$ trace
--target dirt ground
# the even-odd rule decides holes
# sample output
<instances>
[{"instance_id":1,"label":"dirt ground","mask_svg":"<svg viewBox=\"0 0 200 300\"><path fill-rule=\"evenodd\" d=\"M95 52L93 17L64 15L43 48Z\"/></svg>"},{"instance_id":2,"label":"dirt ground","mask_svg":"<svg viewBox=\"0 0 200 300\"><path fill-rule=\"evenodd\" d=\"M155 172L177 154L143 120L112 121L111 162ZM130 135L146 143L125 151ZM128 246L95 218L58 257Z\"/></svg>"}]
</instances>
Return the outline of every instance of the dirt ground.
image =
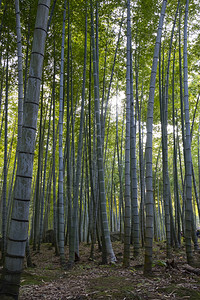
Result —
<instances>
[{"instance_id":1,"label":"dirt ground","mask_svg":"<svg viewBox=\"0 0 200 300\"><path fill-rule=\"evenodd\" d=\"M20 291L20 300L43 299L55 300L74 299L133 299L187 299L196 300L200 299L200 269L196 268L189 269L186 263L185 252L183 248L172 252L171 258L167 260L165 253L165 245L162 243L155 243L154 248L154 256L153 273L151 277L146 277L143 275L144 251L142 248L141 253L137 259L131 259L130 267L126 268L122 267L123 253L123 244L120 242L114 242L113 246L118 262L114 265L101 265L101 253L95 247L95 260L89 261L90 246L82 243L80 246L80 261L76 263L72 269L67 271L60 268L59 258L55 256L54 251L50 244L43 244L40 253L32 252L32 258L35 268L25 268L22 277L22 285ZM195 251L195 260L200 262L200 254ZM66 247L66 256L69 251Z\"/></svg>"}]
</instances>

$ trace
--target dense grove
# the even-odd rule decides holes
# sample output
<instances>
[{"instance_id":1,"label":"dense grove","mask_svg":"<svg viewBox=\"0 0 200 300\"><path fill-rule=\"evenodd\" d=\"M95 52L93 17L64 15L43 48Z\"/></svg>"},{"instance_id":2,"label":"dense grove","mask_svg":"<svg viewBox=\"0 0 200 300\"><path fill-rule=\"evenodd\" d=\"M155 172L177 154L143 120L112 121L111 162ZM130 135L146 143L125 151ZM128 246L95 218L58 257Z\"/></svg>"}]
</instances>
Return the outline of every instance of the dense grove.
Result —
<instances>
[{"instance_id":1,"label":"dense grove","mask_svg":"<svg viewBox=\"0 0 200 300\"><path fill-rule=\"evenodd\" d=\"M113 246L117 240L122 242L120 273L124 267L130 268L132 259L142 262L142 276L151 276L155 264L154 245L158 242L165 245L165 267L169 267L173 251L184 251L184 263L188 265L180 271L193 272L198 276L199 269L200 191L200 146L199 142L200 126L199 102L200 84L199 64L200 24L200 4L198 0L154 0L142 1L94 0L82 1L66 0L12 1L0 0L0 183L0 213L1 256L2 270L0 292L5 299L18 299L21 276L26 256L28 267L32 267L34 253L44 250L43 243L51 243L60 262L61 272L69 272L81 258L80 244L87 243L90 248L89 259L95 260L97 244L101 255L101 263L115 266L120 259Z\"/></svg>"}]
</instances>

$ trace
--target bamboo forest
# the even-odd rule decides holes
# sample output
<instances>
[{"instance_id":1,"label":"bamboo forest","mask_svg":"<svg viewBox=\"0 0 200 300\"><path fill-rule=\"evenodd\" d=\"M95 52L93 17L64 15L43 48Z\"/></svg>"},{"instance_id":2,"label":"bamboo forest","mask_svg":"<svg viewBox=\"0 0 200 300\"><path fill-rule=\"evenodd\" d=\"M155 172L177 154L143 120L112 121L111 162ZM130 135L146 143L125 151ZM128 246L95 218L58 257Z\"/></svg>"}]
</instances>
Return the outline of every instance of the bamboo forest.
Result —
<instances>
[{"instance_id":1,"label":"bamboo forest","mask_svg":"<svg viewBox=\"0 0 200 300\"><path fill-rule=\"evenodd\" d=\"M200 100L200 0L14 0L0 0L0 253L0 300L23 299L168 299L200 299Z\"/></svg>"}]
</instances>

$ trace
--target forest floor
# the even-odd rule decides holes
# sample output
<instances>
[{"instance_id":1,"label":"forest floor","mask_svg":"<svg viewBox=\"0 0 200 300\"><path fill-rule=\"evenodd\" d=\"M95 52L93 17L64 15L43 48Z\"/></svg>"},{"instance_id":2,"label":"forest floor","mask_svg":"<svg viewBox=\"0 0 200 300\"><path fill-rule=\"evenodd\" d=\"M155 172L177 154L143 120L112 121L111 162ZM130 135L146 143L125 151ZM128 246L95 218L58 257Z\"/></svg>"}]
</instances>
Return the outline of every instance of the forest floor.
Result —
<instances>
[{"instance_id":1,"label":"forest floor","mask_svg":"<svg viewBox=\"0 0 200 300\"><path fill-rule=\"evenodd\" d=\"M196 300L200 299L200 269L195 268L190 269L186 262L185 251L183 247L178 250L173 250L170 259L166 260L165 243L155 243L154 248L154 256L153 273L151 277L146 277L143 275L144 251L142 248L141 253L136 259L131 259L130 267L126 268L122 267L123 254L123 244L120 242L114 242L113 246L118 262L114 265L101 265L101 254L96 247L93 261L88 260L90 252L90 246L81 242L80 249L80 261L76 263L72 269L67 271L60 268L59 257L55 257L54 250L50 244L43 244L40 253L36 252L32 252L32 260L35 265L35 268L25 268L22 277L20 292L20 300L45 299L53 300L76 299L135 299L185 299ZM200 254L195 252L196 259L200 262Z\"/></svg>"}]
</instances>

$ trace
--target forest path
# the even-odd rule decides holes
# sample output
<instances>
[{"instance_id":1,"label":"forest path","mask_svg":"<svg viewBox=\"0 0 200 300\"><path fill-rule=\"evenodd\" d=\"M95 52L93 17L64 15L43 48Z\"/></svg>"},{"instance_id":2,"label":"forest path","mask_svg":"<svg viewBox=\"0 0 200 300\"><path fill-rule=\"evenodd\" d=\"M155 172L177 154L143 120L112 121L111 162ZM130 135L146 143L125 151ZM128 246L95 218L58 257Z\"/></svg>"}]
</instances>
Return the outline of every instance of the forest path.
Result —
<instances>
[{"instance_id":1,"label":"forest path","mask_svg":"<svg viewBox=\"0 0 200 300\"><path fill-rule=\"evenodd\" d=\"M131 264L129 268L122 268L122 262L123 244L120 242L114 242L113 246L117 259L116 265L101 265L101 253L95 247L95 260L89 262L90 246L81 242L80 249L80 256L81 260L69 271L61 270L59 262L59 258L54 255L54 251L49 244L43 244L40 253L32 252L32 259L36 267L32 269L30 268L25 268L22 278L22 286L20 290L20 300L45 299L53 300L76 299L142 299L185 299L196 300L200 299L200 275L187 270L185 251L183 247L173 252L170 261L165 258L165 247L164 243L155 243L154 248L154 259L153 272L152 276L147 278L143 276L143 248L139 257L131 260Z\"/></svg>"}]
</instances>

